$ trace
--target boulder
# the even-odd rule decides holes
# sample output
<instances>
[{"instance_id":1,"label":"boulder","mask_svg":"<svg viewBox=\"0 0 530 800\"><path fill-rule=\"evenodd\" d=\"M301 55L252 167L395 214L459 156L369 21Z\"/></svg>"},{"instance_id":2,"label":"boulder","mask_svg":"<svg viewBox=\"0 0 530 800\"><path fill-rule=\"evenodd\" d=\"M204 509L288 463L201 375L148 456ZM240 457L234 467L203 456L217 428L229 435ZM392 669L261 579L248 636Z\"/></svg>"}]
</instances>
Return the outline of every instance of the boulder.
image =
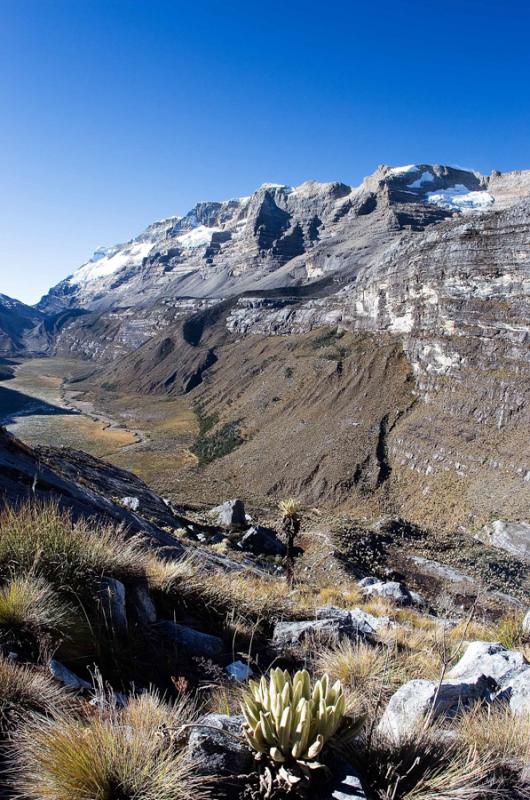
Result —
<instances>
[{"instance_id":1,"label":"boulder","mask_svg":"<svg viewBox=\"0 0 530 800\"><path fill-rule=\"evenodd\" d=\"M127 496L122 498L121 502L123 506L129 509L134 512L138 511L140 507L140 502L138 497L132 496Z\"/></svg>"},{"instance_id":2,"label":"boulder","mask_svg":"<svg viewBox=\"0 0 530 800\"><path fill-rule=\"evenodd\" d=\"M448 679L457 679L467 681L473 681L478 677L482 675L493 679L502 686L512 673L519 671L527 663L522 653L508 649L499 643L476 641L468 644L465 653L453 668L447 674Z\"/></svg>"},{"instance_id":3,"label":"boulder","mask_svg":"<svg viewBox=\"0 0 530 800\"><path fill-rule=\"evenodd\" d=\"M168 620L162 620L154 626L160 633L168 639L182 646L196 655L214 659L220 656L225 648L222 639L216 636L201 632L184 625L179 624Z\"/></svg>"},{"instance_id":4,"label":"boulder","mask_svg":"<svg viewBox=\"0 0 530 800\"><path fill-rule=\"evenodd\" d=\"M68 688L75 689L90 689L92 688L91 684L79 677L60 662L54 659L51 659L48 664L49 671L54 678Z\"/></svg>"},{"instance_id":5,"label":"boulder","mask_svg":"<svg viewBox=\"0 0 530 800\"><path fill-rule=\"evenodd\" d=\"M501 520L495 520L491 524L487 525L477 534L477 538L484 543L503 550L513 555L525 557L530 557L530 523L525 521L515 522L509 522Z\"/></svg>"},{"instance_id":6,"label":"boulder","mask_svg":"<svg viewBox=\"0 0 530 800\"><path fill-rule=\"evenodd\" d=\"M406 606L412 604L412 599L410 593L403 583L396 581L389 581L385 582L379 582L365 586L363 591L366 596L375 596L385 598L398 605Z\"/></svg>"},{"instance_id":7,"label":"boulder","mask_svg":"<svg viewBox=\"0 0 530 800\"><path fill-rule=\"evenodd\" d=\"M412 605L420 609L424 609L428 608L428 603L422 595L417 592L408 590L411 600Z\"/></svg>"},{"instance_id":8,"label":"boulder","mask_svg":"<svg viewBox=\"0 0 530 800\"><path fill-rule=\"evenodd\" d=\"M242 537L238 543L238 547L245 551L260 555L284 556L286 552L286 548L284 544L278 537L274 531L260 527L251 527Z\"/></svg>"},{"instance_id":9,"label":"boulder","mask_svg":"<svg viewBox=\"0 0 530 800\"><path fill-rule=\"evenodd\" d=\"M272 644L275 649L280 651L289 649L297 646L303 643L308 637L338 639L345 628L339 619L323 619L321 620L310 620L290 622L280 622L276 624L273 633Z\"/></svg>"},{"instance_id":10,"label":"boulder","mask_svg":"<svg viewBox=\"0 0 530 800\"><path fill-rule=\"evenodd\" d=\"M241 730L244 719L240 716L230 716L212 713L204 716L193 726L188 743L187 757L192 761L200 774L213 777L222 776L238 776L250 773L254 767L254 758L249 748L244 741Z\"/></svg>"},{"instance_id":11,"label":"boulder","mask_svg":"<svg viewBox=\"0 0 530 800\"><path fill-rule=\"evenodd\" d=\"M107 625L120 635L125 635L127 631L126 594L125 585L115 578L105 577L100 582L98 590L98 596L100 603L101 609L104 615Z\"/></svg>"},{"instance_id":12,"label":"boulder","mask_svg":"<svg viewBox=\"0 0 530 800\"><path fill-rule=\"evenodd\" d=\"M359 580L357 585L361 588L363 588L379 583L383 583L380 579L374 576L368 576L360 580Z\"/></svg>"},{"instance_id":13,"label":"boulder","mask_svg":"<svg viewBox=\"0 0 530 800\"><path fill-rule=\"evenodd\" d=\"M379 732L396 743L407 739L414 731L416 726L428 715L435 719L442 715L454 715L459 709L482 699L491 699L498 686L494 680L483 675L480 675L470 680L445 680L440 684L435 681L420 679L410 681L399 688L391 698L378 726Z\"/></svg>"},{"instance_id":14,"label":"boulder","mask_svg":"<svg viewBox=\"0 0 530 800\"><path fill-rule=\"evenodd\" d=\"M520 670L516 675L511 677L504 685L504 691L509 698L509 702L510 708L514 714L528 714L530 711L530 668L527 667Z\"/></svg>"},{"instance_id":15,"label":"boulder","mask_svg":"<svg viewBox=\"0 0 530 800\"><path fill-rule=\"evenodd\" d=\"M335 757L329 766L333 777L333 784L328 796L330 800L366 800L366 796L359 775L352 765L341 759Z\"/></svg>"},{"instance_id":16,"label":"boulder","mask_svg":"<svg viewBox=\"0 0 530 800\"><path fill-rule=\"evenodd\" d=\"M287 649L300 645L307 637L338 639L345 637L353 639L360 637L373 637L381 627L385 627L391 624L388 617L377 617L359 609L346 610L331 606L326 606L315 610L316 619L299 621L287 621L277 623L274 629L272 643L277 650Z\"/></svg>"},{"instance_id":17,"label":"boulder","mask_svg":"<svg viewBox=\"0 0 530 800\"><path fill-rule=\"evenodd\" d=\"M138 622L142 625L147 625L155 623L157 619L157 615L156 608L147 588L142 585L137 585L128 590L128 598Z\"/></svg>"},{"instance_id":18,"label":"boulder","mask_svg":"<svg viewBox=\"0 0 530 800\"><path fill-rule=\"evenodd\" d=\"M234 499L226 501L220 505L211 509L210 514L220 526L229 529L245 528L247 524L244 505L240 499Z\"/></svg>"},{"instance_id":19,"label":"boulder","mask_svg":"<svg viewBox=\"0 0 530 800\"><path fill-rule=\"evenodd\" d=\"M392 624L388 616L384 616L378 617L362 610L358 608L347 610L329 605L315 609L315 616L319 619L336 619L340 621L346 633L351 628L351 635L370 636L375 635L379 629L387 627Z\"/></svg>"}]
</instances>

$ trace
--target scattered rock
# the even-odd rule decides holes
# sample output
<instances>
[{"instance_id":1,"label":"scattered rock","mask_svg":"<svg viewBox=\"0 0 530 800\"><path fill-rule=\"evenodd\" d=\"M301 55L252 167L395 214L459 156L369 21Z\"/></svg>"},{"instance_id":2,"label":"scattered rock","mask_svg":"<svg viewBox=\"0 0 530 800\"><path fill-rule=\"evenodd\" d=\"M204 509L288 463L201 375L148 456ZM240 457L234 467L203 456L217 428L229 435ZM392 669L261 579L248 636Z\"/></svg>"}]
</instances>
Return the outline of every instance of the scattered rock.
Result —
<instances>
[{"instance_id":1,"label":"scattered rock","mask_svg":"<svg viewBox=\"0 0 530 800\"><path fill-rule=\"evenodd\" d=\"M403 583L396 581L387 581L368 585L364 589L364 594L368 596L376 596L388 599L398 605L406 606L412 604L412 599L410 593Z\"/></svg>"},{"instance_id":2,"label":"scattered rock","mask_svg":"<svg viewBox=\"0 0 530 800\"><path fill-rule=\"evenodd\" d=\"M422 595L417 592L409 590L409 594L411 599L412 605L418 608L423 609L428 608L428 603Z\"/></svg>"},{"instance_id":3,"label":"scattered rock","mask_svg":"<svg viewBox=\"0 0 530 800\"><path fill-rule=\"evenodd\" d=\"M52 676L68 688L75 689L90 689L92 688L91 684L79 677L60 662L52 658L48 663L48 667Z\"/></svg>"},{"instance_id":4,"label":"scattered rock","mask_svg":"<svg viewBox=\"0 0 530 800\"><path fill-rule=\"evenodd\" d=\"M286 551L285 545L272 530L260 527L251 527L242 537L238 543L238 547L248 552L260 555L284 556Z\"/></svg>"},{"instance_id":5,"label":"scattered rock","mask_svg":"<svg viewBox=\"0 0 530 800\"><path fill-rule=\"evenodd\" d=\"M458 679L466 681L474 681L478 676L482 675L493 679L502 685L511 673L518 670L527 663L522 653L508 649L499 643L476 641L469 644L463 656L447 674L448 679Z\"/></svg>"},{"instance_id":6,"label":"scattered rock","mask_svg":"<svg viewBox=\"0 0 530 800\"><path fill-rule=\"evenodd\" d=\"M135 512L139 510L140 506L140 502L138 497L130 496L121 498L121 504L125 507Z\"/></svg>"},{"instance_id":7,"label":"scattered rock","mask_svg":"<svg viewBox=\"0 0 530 800\"><path fill-rule=\"evenodd\" d=\"M340 621L346 633L351 627L351 634L370 637L376 634L379 629L387 627L392 624L388 616L384 616L378 617L358 608L347 610L329 605L316 609L315 616L319 619L335 619Z\"/></svg>"},{"instance_id":8,"label":"scattered rock","mask_svg":"<svg viewBox=\"0 0 530 800\"><path fill-rule=\"evenodd\" d=\"M200 774L213 777L222 776L238 776L250 773L254 766L254 761L251 751L244 742L241 732L243 721L243 716L230 716L219 714L208 714L201 718L193 728L189 738L188 747L188 757L197 767Z\"/></svg>"},{"instance_id":9,"label":"scattered rock","mask_svg":"<svg viewBox=\"0 0 530 800\"><path fill-rule=\"evenodd\" d=\"M228 665L225 670L229 677L238 682L245 682L254 675L252 669L248 665L241 661L237 660Z\"/></svg>"},{"instance_id":10,"label":"scattered rock","mask_svg":"<svg viewBox=\"0 0 530 800\"><path fill-rule=\"evenodd\" d=\"M310 620L290 622L280 622L275 625L272 640L272 644L277 650L288 649L301 644L307 637L338 639L344 630L344 626L339 619L328 619L319 620Z\"/></svg>"},{"instance_id":11,"label":"scattered rock","mask_svg":"<svg viewBox=\"0 0 530 800\"><path fill-rule=\"evenodd\" d=\"M357 608L350 610L341 609L333 606L326 606L315 610L316 619L312 620L278 622L274 629L272 643L277 650L288 649L300 644L308 637L339 639L343 637L354 639L361 637L373 637L381 627L385 627L391 624L388 617L377 617Z\"/></svg>"},{"instance_id":12,"label":"scattered rock","mask_svg":"<svg viewBox=\"0 0 530 800\"><path fill-rule=\"evenodd\" d=\"M383 582L380 579L374 576L368 576L358 581L358 587L363 588Z\"/></svg>"},{"instance_id":13,"label":"scattered rock","mask_svg":"<svg viewBox=\"0 0 530 800\"><path fill-rule=\"evenodd\" d=\"M510 708L514 714L530 713L530 668L525 668L521 670L504 685L504 690L509 696L509 702Z\"/></svg>"},{"instance_id":14,"label":"scattered rock","mask_svg":"<svg viewBox=\"0 0 530 800\"><path fill-rule=\"evenodd\" d=\"M525 557L530 557L530 523L526 522L509 522L501 520L495 520L490 524L485 526L476 536L482 542L503 550L513 555Z\"/></svg>"},{"instance_id":15,"label":"scattered rock","mask_svg":"<svg viewBox=\"0 0 530 800\"><path fill-rule=\"evenodd\" d=\"M225 648L222 639L216 636L201 632L184 625L179 624L172 621L164 620L157 623L156 628L165 636L169 639L191 651L197 655L212 658L216 658L220 656Z\"/></svg>"},{"instance_id":16,"label":"scattered rock","mask_svg":"<svg viewBox=\"0 0 530 800\"><path fill-rule=\"evenodd\" d=\"M215 518L218 524L225 528L230 529L245 528L247 524L244 506L243 502L239 498L226 501L220 505L211 509L210 515Z\"/></svg>"},{"instance_id":17,"label":"scattered rock","mask_svg":"<svg viewBox=\"0 0 530 800\"><path fill-rule=\"evenodd\" d=\"M366 796L359 776L354 768L348 763L335 757L331 769L333 776L333 786L329 795L329 800L366 800Z\"/></svg>"},{"instance_id":18,"label":"scattered rock","mask_svg":"<svg viewBox=\"0 0 530 800\"><path fill-rule=\"evenodd\" d=\"M128 597L134 611L136 618L141 625L147 625L155 623L157 619L157 615L156 608L147 588L141 585L137 585L128 590Z\"/></svg>"},{"instance_id":19,"label":"scattered rock","mask_svg":"<svg viewBox=\"0 0 530 800\"><path fill-rule=\"evenodd\" d=\"M383 735L396 742L402 741L412 734L417 724L430 713L434 719L442 715L453 715L461 706L467 706L481 699L491 699L498 686L494 680L483 675L479 675L470 680L445 680L439 686L438 682L421 679L412 680L400 687L391 698L380 721L378 728Z\"/></svg>"},{"instance_id":20,"label":"scattered rock","mask_svg":"<svg viewBox=\"0 0 530 800\"><path fill-rule=\"evenodd\" d=\"M98 593L101 606L107 625L115 630L118 634L123 635L127 633L126 594L125 586L118 580L114 578L105 577L100 582Z\"/></svg>"}]
</instances>

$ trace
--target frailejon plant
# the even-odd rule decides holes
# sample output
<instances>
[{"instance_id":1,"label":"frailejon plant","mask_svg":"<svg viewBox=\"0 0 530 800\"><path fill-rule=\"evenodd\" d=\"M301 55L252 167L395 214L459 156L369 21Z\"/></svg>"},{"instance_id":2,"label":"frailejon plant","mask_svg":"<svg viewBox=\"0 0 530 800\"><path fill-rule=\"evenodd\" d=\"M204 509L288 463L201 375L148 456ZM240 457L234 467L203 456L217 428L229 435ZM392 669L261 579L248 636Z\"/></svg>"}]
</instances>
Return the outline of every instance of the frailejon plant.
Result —
<instances>
[{"instance_id":1,"label":"frailejon plant","mask_svg":"<svg viewBox=\"0 0 530 800\"><path fill-rule=\"evenodd\" d=\"M326 742L336 733L344 718L345 698L340 680L331 686L328 675L324 675L312 688L309 674L306 670L298 671L292 678L289 673L278 668L271 670L269 680L262 676L261 682L249 681L249 690L242 708L245 718L244 732L248 742L255 752L267 756L277 765L292 762L310 763L317 760Z\"/></svg>"}]
</instances>

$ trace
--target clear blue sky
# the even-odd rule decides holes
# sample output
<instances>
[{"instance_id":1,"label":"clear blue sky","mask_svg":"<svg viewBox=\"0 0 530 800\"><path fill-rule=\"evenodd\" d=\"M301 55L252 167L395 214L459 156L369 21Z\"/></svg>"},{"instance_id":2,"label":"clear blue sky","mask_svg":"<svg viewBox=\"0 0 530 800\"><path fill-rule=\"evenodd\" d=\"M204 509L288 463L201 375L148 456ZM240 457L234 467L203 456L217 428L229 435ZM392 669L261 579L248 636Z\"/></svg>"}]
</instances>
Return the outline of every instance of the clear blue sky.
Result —
<instances>
[{"instance_id":1,"label":"clear blue sky","mask_svg":"<svg viewBox=\"0 0 530 800\"><path fill-rule=\"evenodd\" d=\"M97 245L126 241L153 220L188 210L196 201L248 194L265 180L295 184L309 178L357 183L380 163L436 162L471 166L484 172L530 167L530 10L527 3L508 0L373 0L369 2L338 0L280 0L233 2L158 0L0 0L0 175L0 291L31 302L88 258Z\"/></svg>"}]
</instances>

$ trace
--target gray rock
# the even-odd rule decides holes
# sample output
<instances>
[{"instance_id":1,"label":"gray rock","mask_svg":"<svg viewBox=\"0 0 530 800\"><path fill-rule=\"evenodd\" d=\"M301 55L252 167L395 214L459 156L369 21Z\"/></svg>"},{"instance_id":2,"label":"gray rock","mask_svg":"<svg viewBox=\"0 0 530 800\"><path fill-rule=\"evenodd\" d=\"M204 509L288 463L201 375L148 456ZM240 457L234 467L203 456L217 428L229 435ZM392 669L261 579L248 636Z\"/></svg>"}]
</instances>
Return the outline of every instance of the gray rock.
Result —
<instances>
[{"instance_id":1,"label":"gray rock","mask_svg":"<svg viewBox=\"0 0 530 800\"><path fill-rule=\"evenodd\" d=\"M276 649L287 649L301 644L307 637L338 639L345 637L353 639L360 637L373 637L379 629L390 624L388 617L377 617L359 609L346 610L330 606L326 606L316 610L315 615L317 619L292 622L280 622L276 624L273 634L272 643Z\"/></svg>"},{"instance_id":2,"label":"gray rock","mask_svg":"<svg viewBox=\"0 0 530 800\"><path fill-rule=\"evenodd\" d=\"M409 590L409 594L411 599L412 605L420 609L424 609L428 607L428 603L422 595L417 592Z\"/></svg>"},{"instance_id":3,"label":"gray rock","mask_svg":"<svg viewBox=\"0 0 530 800\"><path fill-rule=\"evenodd\" d=\"M90 689L92 688L91 684L79 677L60 662L54 659L51 659L48 664L49 671L53 677L67 687L73 689Z\"/></svg>"},{"instance_id":4,"label":"gray rock","mask_svg":"<svg viewBox=\"0 0 530 800\"><path fill-rule=\"evenodd\" d=\"M447 674L448 679L457 679L467 681L473 681L480 675L492 678L502 686L511 674L517 671L527 663L522 653L515 651L509 650L499 643L476 641L468 644L467 648L463 656Z\"/></svg>"},{"instance_id":5,"label":"gray rock","mask_svg":"<svg viewBox=\"0 0 530 800\"><path fill-rule=\"evenodd\" d=\"M366 795L360 778L355 769L349 764L345 762L336 762L331 767L334 780L334 785L329 796L330 800L366 800Z\"/></svg>"},{"instance_id":6,"label":"gray rock","mask_svg":"<svg viewBox=\"0 0 530 800\"><path fill-rule=\"evenodd\" d=\"M239 660L237 660L228 665L225 669L225 671L230 678L237 682L245 682L254 675L252 669L245 663Z\"/></svg>"},{"instance_id":7,"label":"gray rock","mask_svg":"<svg viewBox=\"0 0 530 800\"><path fill-rule=\"evenodd\" d=\"M176 623L172 621L162 620L155 625L156 629L164 636L194 653L197 655L215 659L221 655L224 649L224 645L222 639L218 637L198 631L187 626Z\"/></svg>"},{"instance_id":8,"label":"gray rock","mask_svg":"<svg viewBox=\"0 0 530 800\"><path fill-rule=\"evenodd\" d=\"M491 699L497 688L495 681L482 675L469 680L445 680L438 686L438 682L421 679L412 680L400 687L390 700L378 726L378 730L386 737L396 742L402 741L414 732L416 725L429 714L435 719L442 715L454 715L460 707L467 706L481 699Z\"/></svg>"},{"instance_id":9,"label":"gray rock","mask_svg":"<svg viewBox=\"0 0 530 800\"><path fill-rule=\"evenodd\" d=\"M525 668L521 670L505 684L504 689L509 698L509 702L510 708L514 714L526 714L530 712L530 668Z\"/></svg>"},{"instance_id":10,"label":"gray rock","mask_svg":"<svg viewBox=\"0 0 530 800\"><path fill-rule=\"evenodd\" d=\"M100 581L98 592L98 596L103 614L107 625L120 635L126 634L128 626L127 622L126 605L126 593L125 586L118 579L106 577Z\"/></svg>"},{"instance_id":11,"label":"gray rock","mask_svg":"<svg viewBox=\"0 0 530 800\"><path fill-rule=\"evenodd\" d=\"M278 650L287 650L302 643L308 637L328 638L332 639L339 638L341 634L344 630L344 626L339 619L324 619L320 620L310 620L291 622L280 622L276 624L273 632L272 645Z\"/></svg>"},{"instance_id":12,"label":"gray rock","mask_svg":"<svg viewBox=\"0 0 530 800\"><path fill-rule=\"evenodd\" d=\"M228 529L239 528L243 528L247 526L245 511L243 502L239 499L233 499L226 501L220 505L211 509L210 514L217 522L221 526Z\"/></svg>"},{"instance_id":13,"label":"gray rock","mask_svg":"<svg viewBox=\"0 0 530 800\"><path fill-rule=\"evenodd\" d=\"M199 773L206 776L237 776L251 772L254 766L254 759L250 750L244 741L241 730L244 721L242 716L230 716L219 714L208 714L201 718L193 728L189 738L187 753L187 757L196 766Z\"/></svg>"},{"instance_id":14,"label":"gray rock","mask_svg":"<svg viewBox=\"0 0 530 800\"><path fill-rule=\"evenodd\" d=\"M246 551L259 555L285 556L286 548L284 544L273 531L259 527L251 527L242 537L238 543L238 547Z\"/></svg>"},{"instance_id":15,"label":"gray rock","mask_svg":"<svg viewBox=\"0 0 530 800\"><path fill-rule=\"evenodd\" d=\"M147 625L155 623L157 619L157 615L156 608L147 588L141 585L136 585L129 589L128 595L135 614L138 621L141 625Z\"/></svg>"},{"instance_id":16,"label":"gray rock","mask_svg":"<svg viewBox=\"0 0 530 800\"><path fill-rule=\"evenodd\" d=\"M384 582L374 576L368 576L360 580L359 580L357 585L362 588L363 588L380 583Z\"/></svg>"},{"instance_id":17,"label":"gray rock","mask_svg":"<svg viewBox=\"0 0 530 800\"><path fill-rule=\"evenodd\" d=\"M476 583L475 579L468 575L452 567L430 559L420 556L410 556L409 559L414 565L420 569L423 574L430 576L442 581L447 581L454 584L467 584L471 586Z\"/></svg>"},{"instance_id":18,"label":"gray rock","mask_svg":"<svg viewBox=\"0 0 530 800\"><path fill-rule=\"evenodd\" d=\"M368 636L373 636L382 628L388 627L391 623L390 619L386 616L376 616L357 608L346 610L329 605L316 609L315 616L319 619L334 619L339 621L343 627L343 632L349 632L353 635Z\"/></svg>"},{"instance_id":19,"label":"gray rock","mask_svg":"<svg viewBox=\"0 0 530 800\"><path fill-rule=\"evenodd\" d=\"M130 510L135 512L139 510L140 506L140 501L138 497L131 496L127 496L122 498L121 502L123 506L130 509Z\"/></svg>"},{"instance_id":20,"label":"gray rock","mask_svg":"<svg viewBox=\"0 0 530 800\"><path fill-rule=\"evenodd\" d=\"M530 557L530 523L526 522L509 522L501 520L495 520L491 524L484 527L477 537L484 543L503 550L513 555L525 557Z\"/></svg>"},{"instance_id":21,"label":"gray rock","mask_svg":"<svg viewBox=\"0 0 530 800\"><path fill-rule=\"evenodd\" d=\"M406 587L402 583L395 581L388 581L369 585L364 588L364 594L368 596L376 596L388 599L398 605L406 606L411 605L412 601L410 593Z\"/></svg>"}]
</instances>

